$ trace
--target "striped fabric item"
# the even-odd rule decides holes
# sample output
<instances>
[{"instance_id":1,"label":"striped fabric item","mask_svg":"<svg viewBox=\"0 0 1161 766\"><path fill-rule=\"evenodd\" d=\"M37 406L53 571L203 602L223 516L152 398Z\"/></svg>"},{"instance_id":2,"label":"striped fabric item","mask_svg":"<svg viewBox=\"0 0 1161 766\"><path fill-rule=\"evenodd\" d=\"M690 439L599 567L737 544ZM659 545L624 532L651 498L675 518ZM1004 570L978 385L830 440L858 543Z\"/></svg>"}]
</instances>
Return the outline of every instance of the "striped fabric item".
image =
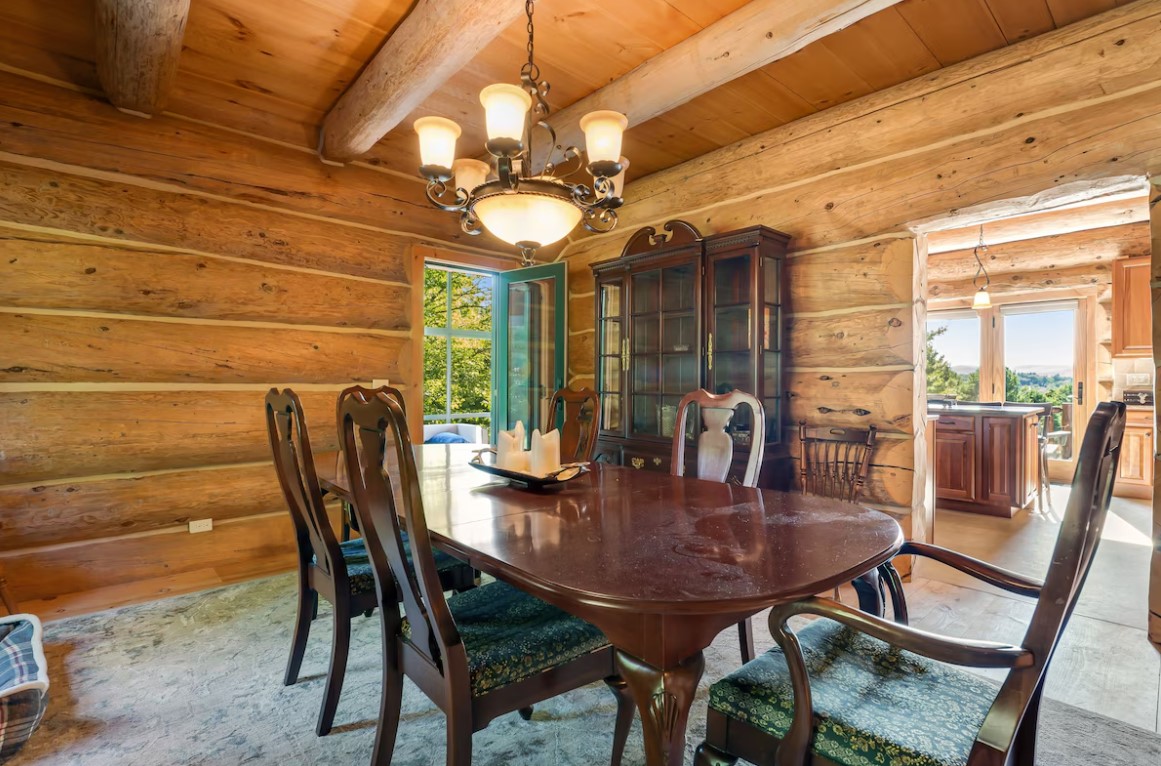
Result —
<instances>
[{"instance_id":1,"label":"striped fabric item","mask_svg":"<svg viewBox=\"0 0 1161 766\"><path fill-rule=\"evenodd\" d=\"M0 619L0 762L5 761L21 748L39 724L46 708L48 687L47 666L43 650L43 634L40 619L30 614L18 614Z\"/></svg>"}]
</instances>

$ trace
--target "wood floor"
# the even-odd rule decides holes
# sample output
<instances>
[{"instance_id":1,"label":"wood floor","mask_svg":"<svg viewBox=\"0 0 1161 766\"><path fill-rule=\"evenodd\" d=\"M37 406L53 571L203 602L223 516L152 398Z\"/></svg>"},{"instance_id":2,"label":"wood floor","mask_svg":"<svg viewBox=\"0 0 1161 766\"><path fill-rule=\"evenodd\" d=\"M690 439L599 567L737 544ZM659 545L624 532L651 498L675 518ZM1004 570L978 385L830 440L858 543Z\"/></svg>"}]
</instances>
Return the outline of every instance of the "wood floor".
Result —
<instances>
[{"instance_id":1,"label":"wood floor","mask_svg":"<svg viewBox=\"0 0 1161 766\"><path fill-rule=\"evenodd\" d=\"M1049 697L1153 731L1161 731L1161 656L1146 637L1151 512L1148 501L1114 498L1097 558L1049 673L1045 694ZM913 625L933 631L966 637L1019 642L1034 608L1031 599L1010 595L933 562L923 562L908 592ZM1044 576L1067 500L1068 486L1053 486L1055 516L1021 512L1011 520L954 511L937 511L935 534L936 543L1029 575Z\"/></svg>"}]
</instances>

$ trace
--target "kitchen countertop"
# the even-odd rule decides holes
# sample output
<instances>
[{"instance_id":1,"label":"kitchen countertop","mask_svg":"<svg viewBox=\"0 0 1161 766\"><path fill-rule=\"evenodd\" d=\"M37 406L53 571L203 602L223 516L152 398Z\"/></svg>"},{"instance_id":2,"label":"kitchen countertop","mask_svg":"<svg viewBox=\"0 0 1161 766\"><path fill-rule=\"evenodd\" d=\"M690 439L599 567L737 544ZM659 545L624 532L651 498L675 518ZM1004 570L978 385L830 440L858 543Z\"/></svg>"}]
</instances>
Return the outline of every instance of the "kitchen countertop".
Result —
<instances>
[{"instance_id":1,"label":"kitchen countertop","mask_svg":"<svg viewBox=\"0 0 1161 766\"><path fill-rule=\"evenodd\" d=\"M933 404L928 404L928 414L936 414L992 415L1017 417L1032 414L1041 414L1043 410L1040 406L1015 404L999 406L993 405L959 404L952 406Z\"/></svg>"}]
</instances>

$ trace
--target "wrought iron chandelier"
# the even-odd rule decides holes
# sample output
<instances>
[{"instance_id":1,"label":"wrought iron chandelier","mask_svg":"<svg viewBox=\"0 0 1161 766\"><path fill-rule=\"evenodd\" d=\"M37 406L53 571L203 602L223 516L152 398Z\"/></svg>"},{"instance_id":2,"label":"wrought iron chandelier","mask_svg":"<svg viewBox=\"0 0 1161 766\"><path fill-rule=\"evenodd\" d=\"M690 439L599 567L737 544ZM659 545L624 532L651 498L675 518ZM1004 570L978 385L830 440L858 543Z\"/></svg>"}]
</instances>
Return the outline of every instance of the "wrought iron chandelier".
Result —
<instances>
[{"instance_id":1,"label":"wrought iron chandelier","mask_svg":"<svg viewBox=\"0 0 1161 766\"><path fill-rule=\"evenodd\" d=\"M426 197L437 208L459 214L464 233L477 236L483 227L500 239L519 248L523 263L530 265L537 249L561 240L581 222L587 230L600 234L615 228L628 160L620 154L627 118L619 112L603 110L586 114L579 123L586 140L587 166L576 146L559 147L554 129L545 121L550 111L546 99L551 85L543 80L534 58L533 0L526 0L528 59L520 71L521 85L495 84L483 88L479 98L485 110L488 153L492 155L492 163L455 157L456 143L462 129L451 119L431 116L421 118L413 124L419 138L421 161L420 174L427 179ZM542 169L533 171L533 130L538 127L545 130L550 141ZM592 185L565 180L584 167L592 177ZM560 161L552 160L559 150Z\"/></svg>"},{"instance_id":2,"label":"wrought iron chandelier","mask_svg":"<svg viewBox=\"0 0 1161 766\"><path fill-rule=\"evenodd\" d=\"M977 271L973 279L973 285L976 289L971 307L976 311L992 307L990 296L987 291L990 284L990 279L984 266L981 255L986 256L989 250L984 242L983 226L980 226L978 243L973 250L973 255L977 264ZM982 275L983 285L978 284Z\"/></svg>"}]
</instances>

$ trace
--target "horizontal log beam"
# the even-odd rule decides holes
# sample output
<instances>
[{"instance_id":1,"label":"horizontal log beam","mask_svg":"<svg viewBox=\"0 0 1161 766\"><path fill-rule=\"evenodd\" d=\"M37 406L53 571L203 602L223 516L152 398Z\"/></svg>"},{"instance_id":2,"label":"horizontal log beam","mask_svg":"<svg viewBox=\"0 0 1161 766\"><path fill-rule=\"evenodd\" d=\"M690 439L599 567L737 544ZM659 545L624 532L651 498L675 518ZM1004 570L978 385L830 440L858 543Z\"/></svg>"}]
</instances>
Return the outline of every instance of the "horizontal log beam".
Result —
<instances>
[{"instance_id":1,"label":"horizontal log beam","mask_svg":"<svg viewBox=\"0 0 1161 766\"><path fill-rule=\"evenodd\" d=\"M909 433L912 427L913 393L914 372L910 371L878 371L846 373L788 373L786 381L788 400L788 421L792 424L804 419L810 425L822 424L839 427L864 428L873 425L882 431Z\"/></svg>"},{"instance_id":2,"label":"horizontal log beam","mask_svg":"<svg viewBox=\"0 0 1161 766\"><path fill-rule=\"evenodd\" d=\"M12 230L0 225L0 306L102 312L148 316L251 321L379 330L406 331L410 325L411 288L406 286L279 269L268 266L201 255L141 249Z\"/></svg>"},{"instance_id":3,"label":"horizontal log beam","mask_svg":"<svg viewBox=\"0 0 1161 766\"><path fill-rule=\"evenodd\" d=\"M4 358L7 367L0 369L0 383L90 382L183 383L328 383L347 384L379 378L410 379L410 338L362 333L327 333L316 330L147 321L106 317L0 312L0 337L6 338Z\"/></svg>"},{"instance_id":4,"label":"horizontal log beam","mask_svg":"<svg viewBox=\"0 0 1161 766\"><path fill-rule=\"evenodd\" d=\"M177 73L183 38L189 11L190 0L95 0L96 71L102 86L111 103L122 111L139 116L148 117L161 112L167 102Z\"/></svg>"},{"instance_id":5,"label":"horizontal log beam","mask_svg":"<svg viewBox=\"0 0 1161 766\"><path fill-rule=\"evenodd\" d=\"M1071 269L1075 267L1104 265L1106 272L1113 259L1143 255L1150 253L1148 223L1134 223L1108 228L1092 229L995 245L989 243L983 262L988 274L994 278L1000 275ZM930 283L945 283L972 278L976 274L977 265L971 248L928 255L928 279Z\"/></svg>"},{"instance_id":6,"label":"horizontal log beam","mask_svg":"<svg viewBox=\"0 0 1161 766\"><path fill-rule=\"evenodd\" d=\"M343 162L351 160L365 153L457 72L463 68L486 46L523 13L524 5L520 0L459 0L452 9L442 0L420 0L324 118L319 151L328 160Z\"/></svg>"},{"instance_id":7,"label":"horizontal log beam","mask_svg":"<svg viewBox=\"0 0 1161 766\"><path fill-rule=\"evenodd\" d=\"M0 463L0 486L101 475L187 469L270 460L262 391L215 391L113 392L0 392L0 406L5 432L4 458ZM300 391L314 449L318 451L338 449L334 417L339 386L332 391Z\"/></svg>"},{"instance_id":8,"label":"horizontal log beam","mask_svg":"<svg viewBox=\"0 0 1161 766\"><path fill-rule=\"evenodd\" d=\"M994 295L1044 291L1050 290L1092 288L1100 291L1112 284L1111 265L1107 263L1093 263L1061 269L998 274L991 277L988 291ZM931 301L971 297L979 288L971 279L929 283L928 297Z\"/></svg>"},{"instance_id":9,"label":"horizontal log beam","mask_svg":"<svg viewBox=\"0 0 1161 766\"><path fill-rule=\"evenodd\" d=\"M791 317L786 320L786 355L791 366L805 368L833 367L838 368L912 365L912 312L909 306L905 308L870 310L842 315L811 317Z\"/></svg>"},{"instance_id":10,"label":"horizontal log beam","mask_svg":"<svg viewBox=\"0 0 1161 766\"><path fill-rule=\"evenodd\" d=\"M308 269L404 283L410 283L409 238L317 219L307 219L197 196L145 188L139 185L74 175L55 169L0 162L0 220L46 231L61 231L107 240L174 248Z\"/></svg>"},{"instance_id":11,"label":"horizontal log beam","mask_svg":"<svg viewBox=\"0 0 1161 766\"><path fill-rule=\"evenodd\" d=\"M788 287L787 310L792 313L827 311L836 308L836 285L842 285L842 309L888 304L910 303L912 299L912 262L915 243L909 238L875 240L826 251L791 257L785 261L784 277Z\"/></svg>"},{"instance_id":12,"label":"horizontal log beam","mask_svg":"<svg viewBox=\"0 0 1161 766\"><path fill-rule=\"evenodd\" d=\"M647 60L628 73L552 116L549 121L555 130L559 146L584 146L584 138L578 122L586 113L597 110L613 110L625 113L631 126L641 124L759 68L786 57L875 13L896 4L900 0L752 0L745 5L683 41ZM539 156L533 164L538 167L545 157Z\"/></svg>"},{"instance_id":13,"label":"horizontal log beam","mask_svg":"<svg viewBox=\"0 0 1161 766\"><path fill-rule=\"evenodd\" d=\"M4 519L4 533L0 538L0 552L184 527L193 519L212 517L215 522L281 511L285 505L272 465L249 465L199 471L187 471L91 481L72 481L49 485L0 486L0 518Z\"/></svg>"},{"instance_id":14,"label":"horizontal log beam","mask_svg":"<svg viewBox=\"0 0 1161 766\"><path fill-rule=\"evenodd\" d=\"M1117 199L993 221L983 225L985 241L991 246L1011 242L1061 235L1094 229L1103 229L1122 225L1148 221L1147 195L1143 193L1127 199ZM969 250L978 243L980 229L978 225L930 232L927 236L929 254L933 255L958 250Z\"/></svg>"}]
</instances>

